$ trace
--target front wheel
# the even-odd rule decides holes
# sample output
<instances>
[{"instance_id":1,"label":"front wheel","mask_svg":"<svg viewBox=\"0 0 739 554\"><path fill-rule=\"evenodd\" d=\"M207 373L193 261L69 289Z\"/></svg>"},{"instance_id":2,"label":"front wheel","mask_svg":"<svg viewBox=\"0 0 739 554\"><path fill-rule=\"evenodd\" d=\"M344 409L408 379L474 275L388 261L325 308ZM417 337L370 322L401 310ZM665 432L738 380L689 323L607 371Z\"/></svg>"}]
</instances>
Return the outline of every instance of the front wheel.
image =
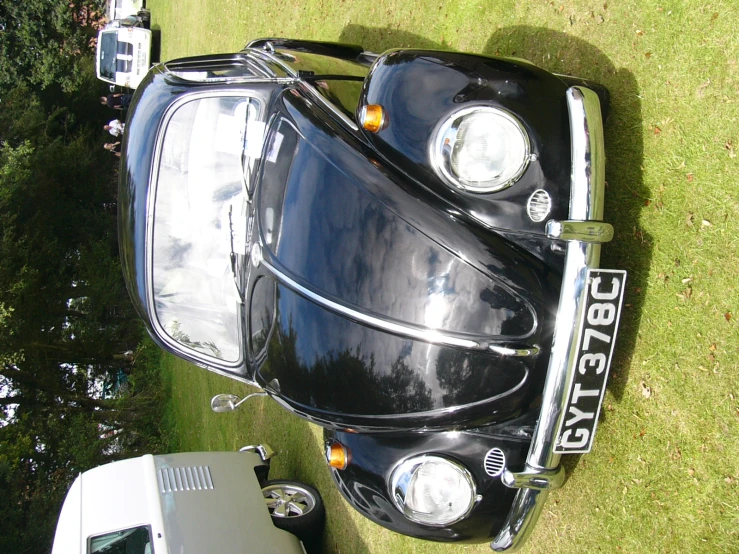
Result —
<instances>
[{"instance_id":1,"label":"front wheel","mask_svg":"<svg viewBox=\"0 0 739 554\"><path fill-rule=\"evenodd\" d=\"M262 489L263 496L274 525L279 528L295 535L305 542L312 541L320 537L323 530L325 519L325 510L321 497L317 490L310 486L299 482L284 480L268 481Z\"/></svg>"},{"instance_id":2,"label":"front wheel","mask_svg":"<svg viewBox=\"0 0 739 554\"><path fill-rule=\"evenodd\" d=\"M151 15L150 10L146 9L142 9L144 10L139 11L137 15L140 20L144 29L150 29L151 21Z\"/></svg>"}]
</instances>

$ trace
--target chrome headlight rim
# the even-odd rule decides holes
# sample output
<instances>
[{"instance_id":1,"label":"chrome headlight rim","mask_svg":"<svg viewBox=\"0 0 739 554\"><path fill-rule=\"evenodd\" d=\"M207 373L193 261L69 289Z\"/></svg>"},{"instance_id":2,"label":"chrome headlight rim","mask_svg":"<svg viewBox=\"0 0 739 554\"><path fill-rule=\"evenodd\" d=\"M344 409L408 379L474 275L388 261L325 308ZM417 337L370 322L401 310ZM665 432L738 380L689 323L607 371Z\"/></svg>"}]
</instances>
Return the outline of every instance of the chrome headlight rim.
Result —
<instances>
[{"instance_id":1,"label":"chrome headlight rim","mask_svg":"<svg viewBox=\"0 0 739 554\"><path fill-rule=\"evenodd\" d=\"M454 524L464 519L469 515L476 503L480 500L474 479L471 473L464 465L447 457L435 454L425 454L410 457L398 462L390 473L389 492L393 503L397 509L413 522L432 527L446 527ZM448 464L458 471L466 482L470 490L470 501L462 513L455 518L442 522L430 522L426 520L415 511L404 504L407 491L402 485L408 485L410 479L418 468L428 462L442 462ZM405 475L409 477L404 484L400 482Z\"/></svg>"},{"instance_id":2,"label":"chrome headlight rim","mask_svg":"<svg viewBox=\"0 0 739 554\"><path fill-rule=\"evenodd\" d=\"M531 153L531 143L529 135L521 120L512 113L500 107L487 104L477 104L464 107L451 113L437 124L430 146L430 159L434 170L437 174L446 184L463 191L481 194L497 192L507 189L520 179L527 169L530 162L536 160L536 155ZM520 164L512 175L503 181L487 186L482 186L465 181L456 176L451 169L451 151L458 129L454 127L454 123L477 112L486 112L500 117L512 125L520 133L523 144L524 152Z\"/></svg>"}]
</instances>

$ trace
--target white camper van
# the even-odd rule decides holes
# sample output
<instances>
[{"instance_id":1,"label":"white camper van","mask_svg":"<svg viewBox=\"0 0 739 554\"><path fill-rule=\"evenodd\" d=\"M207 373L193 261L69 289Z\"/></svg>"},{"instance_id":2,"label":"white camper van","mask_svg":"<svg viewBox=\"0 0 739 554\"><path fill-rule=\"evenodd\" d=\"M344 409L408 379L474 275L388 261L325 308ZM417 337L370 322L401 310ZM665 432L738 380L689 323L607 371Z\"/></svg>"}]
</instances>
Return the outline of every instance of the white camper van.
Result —
<instances>
[{"instance_id":1,"label":"white camper van","mask_svg":"<svg viewBox=\"0 0 739 554\"><path fill-rule=\"evenodd\" d=\"M96 63L97 77L109 84L134 89L146 74L151 65L152 33L150 29L150 11L146 9L143 0L109 0L106 12L108 23L98 34Z\"/></svg>"},{"instance_id":2,"label":"white camper van","mask_svg":"<svg viewBox=\"0 0 739 554\"><path fill-rule=\"evenodd\" d=\"M310 486L290 481L266 481L272 449L267 445L245 447L239 452L183 453L159 456L148 455L104 465L82 473L71 486L61 510L51 554L166 554L222 552L281 553L305 553L301 538L307 543L320 537L324 520L324 509L319 493Z\"/></svg>"}]
</instances>

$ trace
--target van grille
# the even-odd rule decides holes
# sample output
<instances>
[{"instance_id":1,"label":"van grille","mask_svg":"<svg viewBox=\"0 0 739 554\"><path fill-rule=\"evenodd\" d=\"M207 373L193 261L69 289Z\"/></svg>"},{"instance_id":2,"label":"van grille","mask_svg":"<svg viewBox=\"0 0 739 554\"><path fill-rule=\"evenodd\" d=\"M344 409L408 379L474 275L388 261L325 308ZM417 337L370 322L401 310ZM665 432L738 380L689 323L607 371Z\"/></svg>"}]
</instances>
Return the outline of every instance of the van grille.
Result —
<instances>
[{"instance_id":1,"label":"van grille","mask_svg":"<svg viewBox=\"0 0 739 554\"><path fill-rule=\"evenodd\" d=\"M187 467L179 467L161 468L158 473L158 480L160 492L164 493L169 492L173 492L203 490L210 490L214 489L210 470L208 466L191 466Z\"/></svg>"}]
</instances>

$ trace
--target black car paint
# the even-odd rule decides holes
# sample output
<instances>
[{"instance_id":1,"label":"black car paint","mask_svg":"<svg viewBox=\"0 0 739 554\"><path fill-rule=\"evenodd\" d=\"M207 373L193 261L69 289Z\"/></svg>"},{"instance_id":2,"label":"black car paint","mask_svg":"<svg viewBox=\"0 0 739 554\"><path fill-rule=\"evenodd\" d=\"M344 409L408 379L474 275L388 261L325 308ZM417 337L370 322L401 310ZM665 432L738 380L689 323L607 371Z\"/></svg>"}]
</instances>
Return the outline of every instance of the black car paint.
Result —
<instances>
[{"instance_id":1,"label":"black car paint","mask_svg":"<svg viewBox=\"0 0 739 554\"><path fill-rule=\"evenodd\" d=\"M507 434L504 424L480 429L426 433L398 433L388 434L354 433L325 430L324 434L327 444L337 441L344 445L350 453L350 463L345 470L331 469L331 475L342 495L355 508L375 523L410 536L444 542L477 542L489 540L497 534L508 512L516 491L503 485L499 478L486 474L483 463L487 452L493 448L500 448L505 454L507 467L513 470L523 468L530 442L524 437ZM476 494L480 495L468 516L458 522L445 526L433 526L416 523L405 517L393 502L388 486L394 468L404 459L425 454L439 455L460 463L469 470L476 485Z\"/></svg>"},{"instance_id":2,"label":"black car paint","mask_svg":"<svg viewBox=\"0 0 739 554\"><path fill-rule=\"evenodd\" d=\"M280 244L279 254L270 250L262 228L263 253L273 266L330 299L382 317L423 325L423 313L429 295L436 295L434 309L450 317L456 328L444 330L468 337L494 337L489 324L498 320L500 342L529 345L541 343L541 326L534 330L534 314L546 322L546 311L557 288L556 276L542 262L495 236L479 234L463 221L439 215L426 204L439 200L376 159L368 163L356 138L330 122L300 94L282 93L274 110L278 113L267 141L267 151L279 127L281 143L294 143L294 155L282 151L277 163L264 163L257 193L258 221L265 221L264 211L274 205L281 234L270 239ZM518 402L531 388L529 375L542 371L533 360L425 344L355 323L321 308L280 286L277 328L269 344L267 362L255 377L264 387L274 389L287 402L301 412L340 426L438 427L452 420L447 411L453 407L455 421L487 421L516 413L505 396L509 391ZM420 253L415 274L407 253ZM463 263L452 254L456 252L476 253ZM288 348L290 363L284 359ZM300 322L293 327L284 322Z\"/></svg>"},{"instance_id":3,"label":"black car paint","mask_svg":"<svg viewBox=\"0 0 739 554\"><path fill-rule=\"evenodd\" d=\"M374 355L334 335L319 348L302 348L304 333L315 334L314 327L333 318L332 329L353 329L361 325L330 313L280 284L275 287L274 323L263 345L254 348L235 375L257 380L283 407L326 428L326 438L347 444L354 456L346 471L332 470L336 483L349 502L373 521L399 532L434 540L479 542L495 535L515 493L484 473L480 461L493 445L505 450L512 471L524 461L546 369L562 264L556 242L542 237L542 226L530 222L523 211L527 197L544 182L554 201L553 216L565 214L568 200L569 140L563 81L525 63L459 54L397 51L383 58L367 79L360 102L381 103L390 113L390 125L376 135L347 128L334 114L306 98L303 89L289 85L257 85L271 90L272 132L279 116L290 122L308 142L320 145L324 165L349 186L356 186L358 175L374 177L361 183L366 200L358 202L365 211L376 205L373 224L383 226L397 219L417 234L417 244L432 245L444 253L463 258L476 271L498 280L513 297L523 299L538 314L535 333L518 339L537 343L543 350L531 362L433 345L435 363L447 356L462 369L449 382L457 382L459 391L427 393L432 382L399 363L383 376L368 366ZM445 186L429 166L428 141L438 121L465 102L483 101L504 107L522 120L532 139L532 151L538 155L520 181L506 191L485 195L465 193ZM144 273L147 199L157 128L166 109L178 97L192 90L239 90L239 85L199 85L173 80L162 66L153 70L138 89L129 118L121 165L120 222L122 263L133 302L152 332ZM430 451L456 458L471 470L482 498L465 520L447 527L430 527L409 522L393 505L386 486L390 471L402 458ZM357 48L286 41L276 47L350 60ZM399 356L417 341L365 328L362 333L388 345ZM409 68L436 66L419 91ZM375 257L368 251L363 271L395 275L397 271L371 263ZM271 278L263 267L253 270L247 289L248 296L259 278ZM414 93L431 102L421 114L411 109ZM526 100L540 94L553 100L545 105L534 105ZM362 219L347 233L362 241ZM269 261L285 270L278 257L265 249ZM330 243L337 228L324 230L322 238ZM299 330L289 324L302 318L309 324ZM262 214L256 215L263 242ZM208 56L201 56L197 63L208 64ZM292 277L311 279L300 271ZM332 291L340 297L346 289Z\"/></svg>"},{"instance_id":4,"label":"black car paint","mask_svg":"<svg viewBox=\"0 0 739 554\"><path fill-rule=\"evenodd\" d=\"M263 38L249 42L246 47L250 49L283 50L312 54L351 61L370 65L361 58L365 51L360 45L331 42L313 41L278 38Z\"/></svg>"},{"instance_id":5,"label":"black car paint","mask_svg":"<svg viewBox=\"0 0 739 554\"><path fill-rule=\"evenodd\" d=\"M502 60L474 55L425 51L395 51L383 55L375 64L364 86L361 103L382 105L385 109L390 123L376 134L365 132L367 138L381 155L439 196L457 213L475 219L477 223L505 234L513 241L520 239L531 250L531 235L542 237L545 222L535 223L526 214L527 199L536 189L545 189L553 200L550 218L566 219L569 205L570 140L565 91L567 87L562 80L522 60ZM440 122L463 105L494 105L514 115L528 131L534 156L525 172L513 187L495 193L479 194L453 188L444 183L432 168L428 143ZM535 252L555 267L563 262L561 255L551 255L550 240L539 241ZM535 98L549 98L547 102L534 102Z\"/></svg>"}]
</instances>

